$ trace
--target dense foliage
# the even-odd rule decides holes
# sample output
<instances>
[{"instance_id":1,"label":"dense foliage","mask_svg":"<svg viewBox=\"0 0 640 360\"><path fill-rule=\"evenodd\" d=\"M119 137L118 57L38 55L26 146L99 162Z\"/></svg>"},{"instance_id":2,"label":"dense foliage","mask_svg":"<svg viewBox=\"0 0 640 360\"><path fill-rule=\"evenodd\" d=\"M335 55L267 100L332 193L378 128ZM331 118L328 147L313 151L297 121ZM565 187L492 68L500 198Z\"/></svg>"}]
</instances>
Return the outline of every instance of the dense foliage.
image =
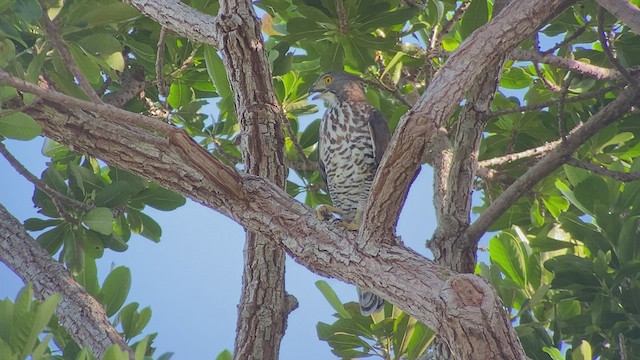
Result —
<instances>
[{"instance_id":1,"label":"dense foliage","mask_svg":"<svg viewBox=\"0 0 640 360\"><path fill-rule=\"evenodd\" d=\"M634 358L640 355L640 175L640 116L635 108L583 144L569 162L536 185L490 227L489 262L477 264L477 272L491 281L508 310L528 356L534 359ZM309 87L322 72L342 69L359 75L368 83L367 98L384 113L393 129L448 57L474 30L491 20L493 5L490 0L456 1L324 0L265 0L257 2L278 98L287 117L285 157L290 170L287 192L312 207L329 202L316 166L320 110L306 100ZM53 39L59 37L90 87L107 102L133 81L141 82L142 95L129 97L122 108L151 116L185 129L204 147L225 162L241 168L239 130L231 90L220 54L213 48L161 30L161 26L120 1L4 0L0 2L0 68L15 76L82 99L89 99ZM594 0L577 2L543 28L506 61L480 146L476 212L481 213L499 194L555 144L614 99L626 81L624 75L602 76L582 70L576 65L593 65L600 69L624 68L633 73L640 64L640 38L607 12L601 12ZM125 304L130 275L127 269L115 268L100 287L94 266L104 251L125 251L132 231L157 242L161 235L160 225L142 211L148 206L169 212L184 203L182 196L121 170L47 140L44 153L51 160L41 179L48 187L35 190L33 200L42 217L25 221L25 229L38 232L38 242L71 270L81 284L103 304L128 341L141 334L152 312L136 303ZM362 318L351 304L342 305L326 284L317 284L337 312L335 324L318 323L318 335L342 359L376 355L386 359L418 359L434 336L430 330L389 304L382 317ZM53 297L38 305L31 302L32 292L27 286L14 302L0 301L0 359L47 358L51 338L62 351L61 359L92 359L92 355L77 346L51 316L57 299ZM40 134L40 125L19 109L39 100L0 84L0 136L28 140ZM219 5L210 0L183 1L206 14L216 15ZM458 120L455 115L444 127L453 134ZM538 148L529 156L504 156ZM139 342L138 349L145 348L152 335ZM46 15L53 19L53 28L45 24ZM218 107L211 116L208 104Z\"/></svg>"}]
</instances>

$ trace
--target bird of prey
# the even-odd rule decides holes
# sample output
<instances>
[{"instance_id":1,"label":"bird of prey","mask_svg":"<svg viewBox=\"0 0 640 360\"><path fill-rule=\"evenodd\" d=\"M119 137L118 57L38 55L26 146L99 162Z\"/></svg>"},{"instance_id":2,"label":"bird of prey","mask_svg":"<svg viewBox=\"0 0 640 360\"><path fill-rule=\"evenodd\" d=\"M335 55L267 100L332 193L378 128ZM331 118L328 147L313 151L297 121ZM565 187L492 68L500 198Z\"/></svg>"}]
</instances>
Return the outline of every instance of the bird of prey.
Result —
<instances>
[{"instance_id":1,"label":"bird of prey","mask_svg":"<svg viewBox=\"0 0 640 360\"><path fill-rule=\"evenodd\" d=\"M343 72L333 72L322 75L310 88L310 92L320 92L311 99L324 99L328 107L322 118L319 133L319 165L322 177L326 184L333 206L323 205L317 209L319 219L330 220L334 212L340 215L340 224L350 230L358 230L362 220L362 216L376 171L390 139L390 132L386 121L380 112L367 101L361 81L357 76ZM381 310L384 305L383 299L369 292L358 289L358 294L361 313L366 316Z\"/></svg>"}]
</instances>

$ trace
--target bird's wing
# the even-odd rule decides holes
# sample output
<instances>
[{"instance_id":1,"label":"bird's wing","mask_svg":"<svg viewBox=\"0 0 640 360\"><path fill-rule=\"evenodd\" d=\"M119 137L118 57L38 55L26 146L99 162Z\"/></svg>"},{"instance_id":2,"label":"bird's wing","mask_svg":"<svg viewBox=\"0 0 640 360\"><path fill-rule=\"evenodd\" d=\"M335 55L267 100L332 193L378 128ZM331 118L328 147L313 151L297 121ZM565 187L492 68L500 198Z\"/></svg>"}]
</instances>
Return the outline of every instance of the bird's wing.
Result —
<instances>
[{"instance_id":1,"label":"bird's wing","mask_svg":"<svg viewBox=\"0 0 640 360\"><path fill-rule=\"evenodd\" d=\"M321 159L321 141L318 141L318 156L319 172L328 192L328 188L329 188L327 180L327 176L326 172L325 165Z\"/></svg>"},{"instance_id":2,"label":"bird's wing","mask_svg":"<svg viewBox=\"0 0 640 360\"><path fill-rule=\"evenodd\" d=\"M376 167L380 162L389 143L391 136L387 121L384 118L380 111L374 109L371 113L369 120L369 128L372 138L373 142Z\"/></svg>"}]
</instances>

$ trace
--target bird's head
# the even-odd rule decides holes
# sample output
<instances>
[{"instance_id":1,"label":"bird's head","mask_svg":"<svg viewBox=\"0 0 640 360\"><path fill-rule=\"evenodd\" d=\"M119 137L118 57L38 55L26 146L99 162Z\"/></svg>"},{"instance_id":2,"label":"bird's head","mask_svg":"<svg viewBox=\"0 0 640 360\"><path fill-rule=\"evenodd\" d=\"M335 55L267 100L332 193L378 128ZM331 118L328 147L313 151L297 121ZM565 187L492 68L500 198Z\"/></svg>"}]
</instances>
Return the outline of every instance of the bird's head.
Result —
<instances>
[{"instance_id":1,"label":"bird's head","mask_svg":"<svg viewBox=\"0 0 640 360\"><path fill-rule=\"evenodd\" d=\"M331 104L347 100L356 101L366 100L360 78L354 75L344 72L331 72L323 75L313 84L309 90L309 92L318 92L319 94L314 96L311 100L322 99Z\"/></svg>"}]
</instances>

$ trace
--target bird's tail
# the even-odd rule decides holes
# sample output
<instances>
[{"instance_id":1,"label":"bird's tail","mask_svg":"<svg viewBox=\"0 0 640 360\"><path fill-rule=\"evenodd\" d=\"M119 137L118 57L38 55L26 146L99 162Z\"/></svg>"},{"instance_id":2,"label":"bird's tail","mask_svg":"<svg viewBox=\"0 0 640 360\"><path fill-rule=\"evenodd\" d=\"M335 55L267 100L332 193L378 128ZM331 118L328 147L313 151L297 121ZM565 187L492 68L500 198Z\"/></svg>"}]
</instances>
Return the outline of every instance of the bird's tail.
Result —
<instances>
[{"instance_id":1,"label":"bird's tail","mask_svg":"<svg viewBox=\"0 0 640 360\"><path fill-rule=\"evenodd\" d=\"M360 307L360 311L363 316L368 316L372 314L381 310L384 306L384 299L370 292L361 290L362 289L357 288L359 303Z\"/></svg>"}]
</instances>

